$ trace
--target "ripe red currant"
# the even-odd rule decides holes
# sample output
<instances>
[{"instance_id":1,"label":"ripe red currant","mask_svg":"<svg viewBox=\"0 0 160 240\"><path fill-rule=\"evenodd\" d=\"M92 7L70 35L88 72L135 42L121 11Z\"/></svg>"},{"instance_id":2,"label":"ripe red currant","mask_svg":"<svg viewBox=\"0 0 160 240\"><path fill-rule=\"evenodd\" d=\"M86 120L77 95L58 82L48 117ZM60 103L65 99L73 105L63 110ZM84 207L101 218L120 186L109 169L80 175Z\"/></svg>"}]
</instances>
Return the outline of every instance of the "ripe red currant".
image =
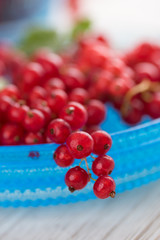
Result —
<instances>
[{"instance_id":1,"label":"ripe red currant","mask_svg":"<svg viewBox=\"0 0 160 240\"><path fill-rule=\"evenodd\" d=\"M70 135L71 131L71 127L70 126L67 122L62 119L56 119L52 121L51 121L49 125L48 126L47 133L47 137L51 139L51 141L52 141L58 144L64 143L69 135Z\"/></svg>"},{"instance_id":2,"label":"ripe red currant","mask_svg":"<svg viewBox=\"0 0 160 240\"><path fill-rule=\"evenodd\" d=\"M109 151L112 145L112 141L111 137L107 132L99 130L100 131L96 131L91 134L92 137L94 142L93 153L99 155L103 155Z\"/></svg>"},{"instance_id":3,"label":"ripe red currant","mask_svg":"<svg viewBox=\"0 0 160 240\"><path fill-rule=\"evenodd\" d=\"M22 105L18 103L14 103L8 110L7 114L8 116L8 120L11 122L15 123L19 124L17 123L21 124L23 121L27 112L29 111L29 107L26 105Z\"/></svg>"},{"instance_id":4,"label":"ripe red currant","mask_svg":"<svg viewBox=\"0 0 160 240\"><path fill-rule=\"evenodd\" d=\"M54 53L50 52L46 52L42 51L42 52L37 53L35 59L35 61L39 63L43 67L45 74L45 78L50 79L48 78L57 77L59 76L59 70L62 66L63 62L61 57Z\"/></svg>"},{"instance_id":5,"label":"ripe red currant","mask_svg":"<svg viewBox=\"0 0 160 240\"><path fill-rule=\"evenodd\" d=\"M74 160L73 156L71 154L66 146L67 145L61 145L55 150L57 151L55 151L53 156L55 161L58 166L63 167L67 167L73 164Z\"/></svg>"},{"instance_id":6,"label":"ripe red currant","mask_svg":"<svg viewBox=\"0 0 160 240\"><path fill-rule=\"evenodd\" d=\"M29 131L36 132L40 130L45 124L45 119L43 113L41 111L34 109L32 110L30 110L26 113L23 124L24 128Z\"/></svg>"},{"instance_id":7,"label":"ripe red currant","mask_svg":"<svg viewBox=\"0 0 160 240\"><path fill-rule=\"evenodd\" d=\"M69 99L70 101L74 101L83 104L81 105L85 105L88 101L89 99L89 95L88 93L85 89L81 88L76 88L74 89L73 89L69 95Z\"/></svg>"},{"instance_id":8,"label":"ripe red currant","mask_svg":"<svg viewBox=\"0 0 160 240\"><path fill-rule=\"evenodd\" d=\"M15 124L7 123L6 124L2 126L0 134L0 143L3 145L17 145L22 143L23 137L23 129L19 126Z\"/></svg>"},{"instance_id":9,"label":"ripe red currant","mask_svg":"<svg viewBox=\"0 0 160 240\"><path fill-rule=\"evenodd\" d=\"M37 87L34 87L29 95L29 102L31 103L35 103L35 101L42 100L46 100L47 95L47 91L43 88L39 86L35 86Z\"/></svg>"},{"instance_id":10,"label":"ripe red currant","mask_svg":"<svg viewBox=\"0 0 160 240\"><path fill-rule=\"evenodd\" d=\"M0 97L5 96L7 96L11 98L16 101L16 100L20 99L20 92L18 88L14 85L11 84L9 85L3 89L0 93Z\"/></svg>"},{"instance_id":11,"label":"ripe red currant","mask_svg":"<svg viewBox=\"0 0 160 240\"><path fill-rule=\"evenodd\" d=\"M54 90L49 94L49 96L47 98L48 105L55 114L58 114L63 107L67 104L68 97L65 91L58 89Z\"/></svg>"},{"instance_id":12,"label":"ripe red currant","mask_svg":"<svg viewBox=\"0 0 160 240\"><path fill-rule=\"evenodd\" d=\"M86 186L90 179L88 174L85 170L78 166L77 166L73 168L72 168L66 173L65 180L66 185L68 186L70 191L73 192L76 190L78 190L82 189Z\"/></svg>"},{"instance_id":13,"label":"ripe red currant","mask_svg":"<svg viewBox=\"0 0 160 240\"><path fill-rule=\"evenodd\" d=\"M82 131L78 131L73 133L67 138L66 144L74 158L75 158L79 159L84 158L88 156L92 153L93 147L93 140L91 136L87 133Z\"/></svg>"},{"instance_id":14,"label":"ripe red currant","mask_svg":"<svg viewBox=\"0 0 160 240\"><path fill-rule=\"evenodd\" d=\"M97 157L93 162L92 166L92 170L94 174L98 176L111 174L112 170L113 172L114 166L115 166L114 161L111 157L106 155L104 155Z\"/></svg>"},{"instance_id":15,"label":"ripe red currant","mask_svg":"<svg viewBox=\"0 0 160 240\"><path fill-rule=\"evenodd\" d=\"M44 143L44 140L42 134L39 132L35 133L31 132L29 132L25 135L24 139L24 143L28 145L39 144Z\"/></svg>"},{"instance_id":16,"label":"ripe red currant","mask_svg":"<svg viewBox=\"0 0 160 240\"><path fill-rule=\"evenodd\" d=\"M65 69L65 71L64 75L62 75L63 80L67 88L70 90L77 88L83 88L85 85L85 79L83 74L78 68L74 67L69 67L71 68Z\"/></svg>"},{"instance_id":17,"label":"ripe red currant","mask_svg":"<svg viewBox=\"0 0 160 240\"><path fill-rule=\"evenodd\" d=\"M160 117L160 93L155 93L152 97L150 102L148 103L147 104L147 112L149 115L150 116L155 119Z\"/></svg>"},{"instance_id":18,"label":"ripe red currant","mask_svg":"<svg viewBox=\"0 0 160 240\"><path fill-rule=\"evenodd\" d=\"M116 188L114 180L109 176L100 176L96 181L94 184L93 189L94 193L98 198L103 199L110 197L114 198L115 196L115 186Z\"/></svg>"},{"instance_id":19,"label":"ripe red currant","mask_svg":"<svg viewBox=\"0 0 160 240\"><path fill-rule=\"evenodd\" d=\"M69 123L72 129L72 130L76 130L82 128L85 124L87 120L87 112L85 108L79 103L74 102L70 102L62 109L59 115L60 117Z\"/></svg>"},{"instance_id":20,"label":"ripe red currant","mask_svg":"<svg viewBox=\"0 0 160 240\"><path fill-rule=\"evenodd\" d=\"M88 103L87 107L87 111L88 115L87 125L97 125L101 123L103 121L104 121L106 113L106 109L104 104L98 100L92 100Z\"/></svg>"},{"instance_id":21,"label":"ripe red currant","mask_svg":"<svg viewBox=\"0 0 160 240\"><path fill-rule=\"evenodd\" d=\"M52 90L58 89L65 90L65 85L61 79L59 78L53 78L49 80L48 80L46 84L45 83L44 87L48 92L52 92Z\"/></svg>"}]
</instances>

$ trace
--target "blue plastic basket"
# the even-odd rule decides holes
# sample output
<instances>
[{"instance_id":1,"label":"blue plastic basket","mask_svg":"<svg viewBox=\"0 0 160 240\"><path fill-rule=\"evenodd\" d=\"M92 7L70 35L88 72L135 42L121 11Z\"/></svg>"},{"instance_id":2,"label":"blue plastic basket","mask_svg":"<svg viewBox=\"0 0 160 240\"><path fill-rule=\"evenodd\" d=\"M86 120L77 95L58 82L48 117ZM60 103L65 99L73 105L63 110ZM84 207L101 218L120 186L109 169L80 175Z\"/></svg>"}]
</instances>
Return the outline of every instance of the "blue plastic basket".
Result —
<instances>
[{"instance_id":1,"label":"blue plastic basket","mask_svg":"<svg viewBox=\"0 0 160 240\"><path fill-rule=\"evenodd\" d=\"M42 145L22 146L0 147L0 206L6 207L11 206L15 207L22 206L37 206L41 205L45 206L50 204L55 205L61 203L68 203L87 200L96 198L92 192L93 182L90 182L85 189L71 194L65 185L64 178L67 169L58 167L54 162L53 157L53 153L57 146L56 144L44 144ZM115 160L116 166L112 174L116 182L117 187L116 192L118 193L135 188L154 180L160 178L160 162L159 158L160 154L160 120L152 121L133 128L127 129L127 127L120 119L119 115L116 111L109 107L109 111L107 120L101 127L111 133L113 140L113 146L109 153ZM75 166L80 162L75 159ZM92 158L87 160L91 165Z\"/></svg>"}]
</instances>

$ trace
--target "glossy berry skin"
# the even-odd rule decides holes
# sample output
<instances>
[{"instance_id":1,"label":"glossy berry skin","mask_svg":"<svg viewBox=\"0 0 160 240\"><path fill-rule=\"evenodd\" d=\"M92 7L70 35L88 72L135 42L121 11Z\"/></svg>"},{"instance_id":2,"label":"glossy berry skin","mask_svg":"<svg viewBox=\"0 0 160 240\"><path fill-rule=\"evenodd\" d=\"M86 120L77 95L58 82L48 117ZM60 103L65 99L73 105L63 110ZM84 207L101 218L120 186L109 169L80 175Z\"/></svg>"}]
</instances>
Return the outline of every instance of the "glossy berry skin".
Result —
<instances>
[{"instance_id":1,"label":"glossy berry skin","mask_svg":"<svg viewBox=\"0 0 160 240\"><path fill-rule=\"evenodd\" d=\"M87 125L99 125L100 123L104 121L106 113L106 109L104 104L98 100L91 100L87 106L87 110L88 116Z\"/></svg>"},{"instance_id":2,"label":"glossy berry skin","mask_svg":"<svg viewBox=\"0 0 160 240\"><path fill-rule=\"evenodd\" d=\"M101 199L105 199L109 197L110 197L114 198L115 196L115 188L116 186L114 180L109 176L100 176L96 181L94 184L93 189L94 193L96 196L97 197Z\"/></svg>"},{"instance_id":3,"label":"glossy berry skin","mask_svg":"<svg viewBox=\"0 0 160 240\"><path fill-rule=\"evenodd\" d=\"M85 85L85 80L84 76L81 71L77 68L73 67L71 67L65 70L65 74L63 76L62 74L63 81L69 91L70 90L77 88L83 88Z\"/></svg>"},{"instance_id":4,"label":"glossy berry skin","mask_svg":"<svg viewBox=\"0 0 160 240\"><path fill-rule=\"evenodd\" d=\"M0 143L3 145L17 145L22 143L23 135L23 129L19 126L15 124L10 123L6 123L1 129L0 134Z\"/></svg>"},{"instance_id":5,"label":"glossy berry skin","mask_svg":"<svg viewBox=\"0 0 160 240\"><path fill-rule=\"evenodd\" d=\"M147 111L148 115L154 119L159 118L160 116L160 93L157 93L153 95L151 100L148 104L147 102Z\"/></svg>"},{"instance_id":6,"label":"glossy berry skin","mask_svg":"<svg viewBox=\"0 0 160 240\"><path fill-rule=\"evenodd\" d=\"M14 102L10 97L6 96L0 96L0 111L1 115L7 115L7 113L9 109L14 103Z\"/></svg>"},{"instance_id":7,"label":"glossy berry skin","mask_svg":"<svg viewBox=\"0 0 160 240\"><path fill-rule=\"evenodd\" d=\"M12 105L9 109L7 115L8 115L8 119L9 121L14 123L21 124L23 121L27 112L29 111L29 107L26 105L22 105L22 106L18 103L16 103Z\"/></svg>"},{"instance_id":8,"label":"glossy berry skin","mask_svg":"<svg viewBox=\"0 0 160 240\"><path fill-rule=\"evenodd\" d=\"M62 144L64 145L60 145L56 150L53 156L55 161L58 166L63 167L68 167L73 164L74 160L73 156L71 154L66 146L67 145Z\"/></svg>"},{"instance_id":9,"label":"glossy berry skin","mask_svg":"<svg viewBox=\"0 0 160 240\"><path fill-rule=\"evenodd\" d=\"M140 82L144 80L145 79L150 79L152 81L159 81L160 76L160 72L158 68L158 67L151 63L145 62L141 62L143 63L139 63L135 66L136 78L137 82Z\"/></svg>"},{"instance_id":10,"label":"glossy berry skin","mask_svg":"<svg viewBox=\"0 0 160 240\"><path fill-rule=\"evenodd\" d=\"M59 144L64 143L68 137L71 133L71 128L69 124L65 121L62 119L58 118L50 122L50 124L48 126L47 133L47 137L53 142Z\"/></svg>"},{"instance_id":11,"label":"glossy berry skin","mask_svg":"<svg viewBox=\"0 0 160 240\"><path fill-rule=\"evenodd\" d=\"M0 97L5 96L7 96L14 100L16 100L20 99L20 91L19 90L15 85L11 84L9 85L0 92Z\"/></svg>"},{"instance_id":12,"label":"glossy berry skin","mask_svg":"<svg viewBox=\"0 0 160 240\"><path fill-rule=\"evenodd\" d=\"M44 88L48 91L46 92L51 92L53 90L58 89L65 90L65 88L66 88L64 83L63 82L60 78L53 78L49 80L48 80L46 84L45 83Z\"/></svg>"},{"instance_id":13,"label":"glossy berry skin","mask_svg":"<svg viewBox=\"0 0 160 240\"><path fill-rule=\"evenodd\" d=\"M111 174L112 170L113 172L114 166L115 166L114 161L111 157L106 155L104 155L97 157L93 162L92 166L92 170L95 175L99 176L103 175L107 175Z\"/></svg>"},{"instance_id":14,"label":"glossy berry skin","mask_svg":"<svg viewBox=\"0 0 160 240\"><path fill-rule=\"evenodd\" d=\"M76 190L80 190L84 188L87 184L89 181L89 176L87 172L85 170L78 166L77 166L73 168L72 168L66 173L65 178L65 182L71 192L74 192Z\"/></svg>"},{"instance_id":15,"label":"glossy berry skin","mask_svg":"<svg viewBox=\"0 0 160 240\"><path fill-rule=\"evenodd\" d=\"M83 105L87 104L87 103L89 100L89 95L87 91L85 89L81 88L76 88L74 89L73 89L69 95L69 99L70 101L74 101L82 104Z\"/></svg>"},{"instance_id":16,"label":"glossy berry skin","mask_svg":"<svg viewBox=\"0 0 160 240\"><path fill-rule=\"evenodd\" d=\"M31 89L37 85L40 85L43 77L44 72L42 66L39 64L35 62L31 62L27 64L24 68L21 75L22 80L22 84L21 86L23 91L25 92L29 92Z\"/></svg>"},{"instance_id":17,"label":"glossy berry skin","mask_svg":"<svg viewBox=\"0 0 160 240\"><path fill-rule=\"evenodd\" d=\"M55 114L58 114L63 107L67 104L68 98L68 97L65 91L59 89L55 89L57 90L52 91L47 98L48 105Z\"/></svg>"},{"instance_id":18,"label":"glossy berry skin","mask_svg":"<svg viewBox=\"0 0 160 240\"><path fill-rule=\"evenodd\" d=\"M37 133L29 132L25 135L24 139L24 143L28 145L39 144L45 143L44 142L44 140L42 134L38 132Z\"/></svg>"},{"instance_id":19,"label":"glossy berry skin","mask_svg":"<svg viewBox=\"0 0 160 240\"><path fill-rule=\"evenodd\" d=\"M139 123L142 119L144 112L144 106L143 102L138 99L133 99L130 103L130 105L125 114L122 115L122 117L126 123L128 123L130 125L134 125Z\"/></svg>"},{"instance_id":20,"label":"glossy berry skin","mask_svg":"<svg viewBox=\"0 0 160 240\"><path fill-rule=\"evenodd\" d=\"M54 77L58 77L59 75L59 70L62 66L63 62L61 57L56 54L51 52L45 52L47 53L41 52L40 52L36 55L35 60L35 61L39 63L42 66L45 73L45 80L46 78L48 79Z\"/></svg>"},{"instance_id":21,"label":"glossy berry skin","mask_svg":"<svg viewBox=\"0 0 160 240\"><path fill-rule=\"evenodd\" d=\"M112 141L111 137L107 132L99 130L100 131L96 131L91 134L91 138L92 137L94 142L93 153L97 155L103 155L109 151L112 145Z\"/></svg>"},{"instance_id":22,"label":"glossy berry skin","mask_svg":"<svg viewBox=\"0 0 160 240\"><path fill-rule=\"evenodd\" d=\"M99 125L92 125L90 126L85 126L83 127L83 131L84 131L90 134L90 135L94 132L102 129L100 127Z\"/></svg>"},{"instance_id":23,"label":"glossy berry skin","mask_svg":"<svg viewBox=\"0 0 160 240\"><path fill-rule=\"evenodd\" d=\"M45 124L45 120L44 116L41 111L34 109L32 110L30 110L26 113L23 124L24 128L28 131L36 132L40 130Z\"/></svg>"},{"instance_id":24,"label":"glossy berry skin","mask_svg":"<svg viewBox=\"0 0 160 240\"><path fill-rule=\"evenodd\" d=\"M87 120L87 112L85 108L84 108L82 104L74 102L69 102L61 111L59 115L59 117L63 119L69 123L72 129L72 130L76 130L82 128L85 124Z\"/></svg>"},{"instance_id":25,"label":"glossy berry skin","mask_svg":"<svg viewBox=\"0 0 160 240\"><path fill-rule=\"evenodd\" d=\"M35 86L37 87L34 87L29 95L29 101L30 103L34 103L35 101L42 100L46 100L47 96L47 91L43 88L39 86Z\"/></svg>"},{"instance_id":26,"label":"glossy berry skin","mask_svg":"<svg viewBox=\"0 0 160 240\"><path fill-rule=\"evenodd\" d=\"M87 133L82 131L78 131L73 133L67 138L67 139L66 143L68 148L73 156L73 157L78 159L85 158L91 154L93 149L93 140L91 136Z\"/></svg>"},{"instance_id":27,"label":"glossy berry skin","mask_svg":"<svg viewBox=\"0 0 160 240\"><path fill-rule=\"evenodd\" d=\"M47 102L42 100L43 101L38 101L34 103L33 107L38 110L42 112L44 116L45 120L45 125L47 125L50 121L52 118L52 112L50 108L47 104Z\"/></svg>"}]
</instances>

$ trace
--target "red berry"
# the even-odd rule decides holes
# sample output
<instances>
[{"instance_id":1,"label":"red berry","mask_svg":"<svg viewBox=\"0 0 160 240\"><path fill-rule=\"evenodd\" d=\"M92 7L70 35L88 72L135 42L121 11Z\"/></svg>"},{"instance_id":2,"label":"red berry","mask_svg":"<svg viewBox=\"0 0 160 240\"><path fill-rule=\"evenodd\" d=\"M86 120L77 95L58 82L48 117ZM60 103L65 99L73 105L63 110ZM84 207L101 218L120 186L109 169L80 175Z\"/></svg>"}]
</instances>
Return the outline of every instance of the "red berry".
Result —
<instances>
[{"instance_id":1,"label":"red berry","mask_svg":"<svg viewBox=\"0 0 160 240\"><path fill-rule=\"evenodd\" d=\"M5 96L7 96L13 99L13 100L17 100L20 99L20 92L18 88L14 85L11 84L9 85L3 89L0 93L0 97Z\"/></svg>"},{"instance_id":2,"label":"red berry","mask_svg":"<svg viewBox=\"0 0 160 240\"><path fill-rule=\"evenodd\" d=\"M139 63L135 66L136 78L137 82L143 81L145 79L150 79L152 81L159 81L160 77L160 72L158 68L158 67L151 63L145 62L141 63Z\"/></svg>"},{"instance_id":3,"label":"red berry","mask_svg":"<svg viewBox=\"0 0 160 240\"><path fill-rule=\"evenodd\" d=\"M57 90L52 91L49 95L47 99L48 105L55 114L58 114L63 107L67 104L68 97L65 91L56 89Z\"/></svg>"},{"instance_id":4,"label":"red berry","mask_svg":"<svg viewBox=\"0 0 160 240\"><path fill-rule=\"evenodd\" d=\"M38 110L42 112L45 118L45 124L48 124L52 118L52 112L48 105L47 106L47 102L42 100L42 101L35 102L32 106L33 107Z\"/></svg>"},{"instance_id":5,"label":"red berry","mask_svg":"<svg viewBox=\"0 0 160 240\"><path fill-rule=\"evenodd\" d=\"M12 99L6 95L5 95L1 97L0 95L0 111L1 115L7 114L7 113L9 109L14 103Z\"/></svg>"},{"instance_id":6,"label":"red berry","mask_svg":"<svg viewBox=\"0 0 160 240\"><path fill-rule=\"evenodd\" d=\"M160 117L160 93L157 93L153 95L151 100L148 104L147 102L147 112L149 115L150 116L155 119Z\"/></svg>"},{"instance_id":7,"label":"red berry","mask_svg":"<svg viewBox=\"0 0 160 240\"><path fill-rule=\"evenodd\" d=\"M89 126L85 126L83 127L83 131L84 131L90 134L90 135L94 132L100 130L101 130L99 126L100 125L93 125Z\"/></svg>"},{"instance_id":8,"label":"red berry","mask_svg":"<svg viewBox=\"0 0 160 240\"><path fill-rule=\"evenodd\" d=\"M74 101L83 104L81 105L85 105L88 101L89 99L89 95L88 93L85 89L81 88L76 88L74 89L73 89L69 95L69 99L70 101Z\"/></svg>"},{"instance_id":9,"label":"red berry","mask_svg":"<svg viewBox=\"0 0 160 240\"><path fill-rule=\"evenodd\" d=\"M93 162L92 166L92 170L94 174L98 176L102 175L106 175L111 174L112 170L113 172L114 166L115 166L114 161L111 157L106 155L104 155L97 157Z\"/></svg>"},{"instance_id":10,"label":"red berry","mask_svg":"<svg viewBox=\"0 0 160 240\"><path fill-rule=\"evenodd\" d=\"M29 145L38 144L44 143L44 140L42 134L38 132L39 133L28 132L25 136L24 140L25 144Z\"/></svg>"},{"instance_id":11,"label":"red berry","mask_svg":"<svg viewBox=\"0 0 160 240\"><path fill-rule=\"evenodd\" d=\"M91 134L92 137L94 142L93 153L99 155L103 155L109 151L112 145L112 141L111 137L107 132L99 130L100 131L96 131Z\"/></svg>"},{"instance_id":12,"label":"red berry","mask_svg":"<svg viewBox=\"0 0 160 240\"><path fill-rule=\"evenodd\" d=\"M58 147L55 152L53 156L55 161L58 166L63 167L67 167L73 164L74 160L73 156L71 154L66 146L67 145L62 145Z\"/></svg>"},{"instance_id":13,"label":"red berry","mask_svg":"<svg viewBox=\"0 0 160 240\"><path fill-rule=\"evenodd\" d=\"M48 80L46 84L45 83L44 87L48 92L52 92L50 91L57 89L65 90L65 85L61 79L57 78L53 78L49 80Z\"/></svg>"},{"instance_id":14,"label":"red berry","mask_svg":"<svg viewBox=\"0 0 160 240\"><path fill-rule=\"evenodd\" d=\"M1 129L0 134L0 143L3 145L17 145L22 143L23 135L23 131L21 127L15 124L6 123Z\"/></svg>"},{"instance_id":15,"label":"red berry","mask_svg":"<svg viewBox=\"0 0 160 240\"><path fill-rule=\"evenodd\" d=\"M70 125L65 121L62 119L56 119L52 121L51 121L49 125L48 126L47 133L47 137L51 139L51 141L52 141L58 144L64 143L69 135L70 135L71 131Z\"/></svg>"},{"instance_id":16,"label":"red berry","mask_svg":"<svg viewBox=\"0 0 160 240\"><path fill-rule=\"evenodd\" d=\"M71 90L77 88L83 88L85 85L85 80L84 76L80 70L74 67L72 67L68 68L65 72L65 73L62 77L65 84L68 89Z\"/></svg>"},{"instance_id":17,"label":"red berry","mask_svg":"<svg viewBox=\"0 0 160 240\"><path fill-rule=\"evenodd\" d=\"M41 54L41 52L37 54L35 60L36 62L40 63L43 68L45 72L45 78L50 79L48 78L57 77L59 76L59 70L62 66L63 62L61 57L54 53L50 52L45 52L47 53L42 52Z\"/></svg>"},{"instance_id":18,"label":"red berry","mask_svg":"<svg viewBox=\"0 0 160 240\"><path fill-rule=\"evenodd\" d=\"M114 198L115 196L115 186L116 188L114 180L109 176L100 176L96 181L94 184L93 189L94 193L98 198L103 199L110 197Z\"/></svg>"},{"instance_id":19,"label":"red berry","mask_svg":"<svg viewBox=\"0 0 160 240\"><path fill-rule=\"evenodd\" d=\"M43 88L39 86L37 86L33 88L29 96L29 99L30 103L35 103L35 101L42 100L46 100L47 94L46 90Z\"/></svg>"},{"instance_id":20,"label":"red berry","mask_svg":"<svg viewBox=\"0 0 160 240\"><path fill-rule=\"evenodd\" d=\"M24 68L22 72L21 78L22 80L22 89L24 92L28 92L34 87L37 85L41 84L42 78L44 73L43 69L40 64L33 62L31 62L27 64Z\"/></svg>"},{"instance_id":21,"label":"red berry","mask_svg":"<svg viewBox=\"0 0 160 240\"><path fill-rule=\"evenodd\" d=\"M67 138L66 144L74 158L81 159L81 158L85 158L91 154L93 149L93 140L91 136L87 133L82 131L78 131L73 133Z\"/></svg>"},{"instance_id":22,"label":"red berry","mask_svg":"<svg viewBox=\"0 0 160 240\"><path fill-rule=\"evenodd\" d=\"M98 100L91 100L87 106L88 119L87 124L88 125L98 125L102 122L104 121L106 113L106 108L104 104Z\"/></svg>"},{"instance_id":23,"label":"red berry","mask_svg":"<svg viewBox=\"0 0 160 240\"><path fill-rule=\"evenodd\" d=\"M26 105L21 105L18 103L13 104L9 109L8 112L8 120L14 123L22 123L24 120L25 116L27 112L28 110L29 112L29 107Z\"/></svg>"},{"instance_id":24,"label":"red berry","mask_svg":"<svg viewBox=\"0 0 160 240\"><path fill-rule=\"evenodd\" d=\"M125 114L122 115L122 117L126 123L130 124L130 125L139 123L142 119L142 118L144 111L144 106L143 102L138 99L133 99L130 103L129 107L126 110Z\"/></svg>"},{"instance_id":25,"label":"red berry","mask_svg":"<svg viewBox=\"0 0 160 240\"><path fill-rule=\"evenodd\" d=\"M34 109L32 110L30 110L26 113L23 124L24 128L29 131L36 132L40 130L45 124L45 120L44 116L41 111Z\"/></svg>"},{"instance_id":26,"label":"red berry","mask_svg":"<svg viewBox=\"0 0 160 240\"><path fill-rule=\"evenodd\" d=\"M78 190L82 189L86 186L89 181L89 176L87 172L85 170L78 166L77 166L73 168L72 168L66 173L65 180L66 185L68 186L70 191L73 192L76 190Z\"/></svg>"},{"instance_id":27,"label":"red berry","mask_svg":"<svg viewBox=\"0 0 160 240\"><path fill-rule=\"evenodd\" d=\"M73 130L75 130L79 129L84 126L87 120L87 112L85 108L79 103L74 102L70 102L62 109L59 115L60 117L61 118L68 122Z\"/></svg>"}]
</instances>

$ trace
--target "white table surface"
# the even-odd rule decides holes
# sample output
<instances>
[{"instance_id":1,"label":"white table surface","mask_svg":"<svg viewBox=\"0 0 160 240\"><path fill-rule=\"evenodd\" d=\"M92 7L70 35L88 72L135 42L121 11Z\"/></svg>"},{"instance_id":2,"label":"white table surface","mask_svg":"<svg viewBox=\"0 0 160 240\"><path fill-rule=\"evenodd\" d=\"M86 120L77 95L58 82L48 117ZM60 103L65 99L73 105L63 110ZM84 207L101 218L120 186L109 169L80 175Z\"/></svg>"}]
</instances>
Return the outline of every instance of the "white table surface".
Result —
<instances>
[{"instance_id":1,"label":"white table surface","mask_svg":"<svg viewBox=\"0 0 160 240\"><path fill-rule=\"evenodd\" d=\"M86 202L81 202L74 204L62 205L46 207L32 208L20 208L16 209L10 208L6 209L0 208L0 240L78 240L160 240L160 181L157 181L146 186L117 195L115 199L109 199L105 201L97 200L93 200Z\"/></svg>"}]
</instances>

